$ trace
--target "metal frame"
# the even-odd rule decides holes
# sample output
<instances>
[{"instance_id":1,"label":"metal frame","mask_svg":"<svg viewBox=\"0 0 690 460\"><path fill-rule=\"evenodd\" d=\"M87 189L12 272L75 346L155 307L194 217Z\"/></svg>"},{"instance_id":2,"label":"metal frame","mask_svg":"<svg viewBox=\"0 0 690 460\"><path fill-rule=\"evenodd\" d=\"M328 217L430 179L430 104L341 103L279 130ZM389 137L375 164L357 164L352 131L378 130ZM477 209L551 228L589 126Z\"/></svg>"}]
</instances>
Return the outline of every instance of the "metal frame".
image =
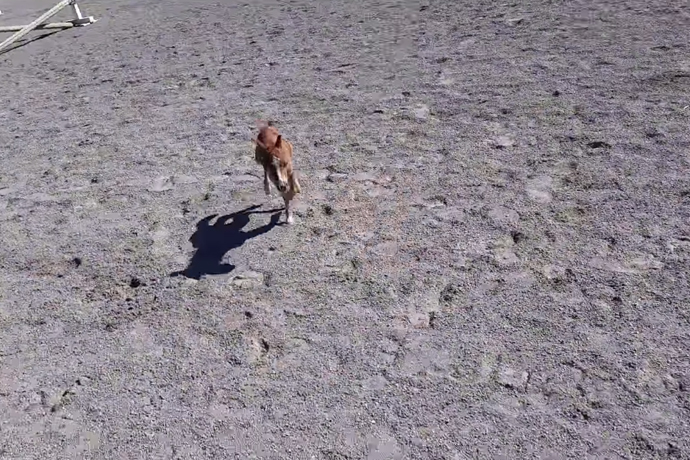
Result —
<instances>
[{"instance_id":1,"label":"metal frame","mask_svg":"<svg viewBox=\"0 0 690 460\"><path fill-rule=\"evenodd\" d=\"M0 52L19 40L32 31L36 29L60 29L85 26L93 23L97 21L91 16L84 17L81 12L76 0L61 0L58 4L29 24L22 26L4 26L0 27L0 32L16 32L0 44ZM75 15L75 19L68 22L44 23L49 19L55 15L67 6L71 6Z\"/></svg>"}]
</instances>

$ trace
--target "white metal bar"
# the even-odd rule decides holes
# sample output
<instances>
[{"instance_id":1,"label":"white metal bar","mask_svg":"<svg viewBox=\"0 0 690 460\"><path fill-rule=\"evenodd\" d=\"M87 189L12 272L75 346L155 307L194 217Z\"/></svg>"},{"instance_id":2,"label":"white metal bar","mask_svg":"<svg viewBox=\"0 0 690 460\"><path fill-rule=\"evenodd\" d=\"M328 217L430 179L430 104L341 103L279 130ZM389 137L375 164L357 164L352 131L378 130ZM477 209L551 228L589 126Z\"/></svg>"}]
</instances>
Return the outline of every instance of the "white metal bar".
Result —
<instances>
[{"instance_id":1,"label":"white metal bar","mask_svg":"<svg viewBox=\"0 0 690 460\"><path fill-rule=\"evenodd\" d=\"M81 11L76 1L72 3L72 7L77 21L81 21L84 19L82 15Z\"/></svg>"},{"instance_id":2,"label":"white metal bar","mask_svg":"<svg viewBox=\"0 0 690 460\"><path fill-rule=\"evenodd\" d=\"M0 44L0 51L1 51L26 35L36 28L38 26L43 23L56 14L65 7L73 2L75 0L62 0L48 11L16 33L11 36Z\"/></svg>"},{"instance_id":3,"label":"white metal bar","mask_svg":"<svg viewBox=\"0 0 690 460\"><path fill-rule=\"evenodd\" d=\"M71 22L57 22L55 23L45 23L38 26L33 30L54 29L62 29L75 27L75 24ZM22 30L25 26L0 26L0 32L13 32Z\"/></svg>"}]
</instances>

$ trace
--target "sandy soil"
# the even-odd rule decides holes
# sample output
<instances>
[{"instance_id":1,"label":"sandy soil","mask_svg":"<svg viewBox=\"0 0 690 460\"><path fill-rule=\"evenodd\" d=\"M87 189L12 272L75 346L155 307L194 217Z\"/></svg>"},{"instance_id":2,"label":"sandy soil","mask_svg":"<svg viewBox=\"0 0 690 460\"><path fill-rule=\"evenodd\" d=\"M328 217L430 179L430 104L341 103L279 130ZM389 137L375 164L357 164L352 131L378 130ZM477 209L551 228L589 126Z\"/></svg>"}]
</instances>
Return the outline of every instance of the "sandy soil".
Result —
<instances>
[{"instance_id":1,"label":"sandy soil","mask_svg":"<svg viewBox=\"0 0 690 460\"><path fill-rule=\"evenodd\" d=\"M81 9L101 20L86 28L59 32L0 54L0 459L22 459L592 459L690 458L690 53L687 1L452 1L84 0ZM281 199L265 197L250 141L256 117L270 118L293 143L303 189L293 227L278 222ZM55 1L3 0L1 25L29 22Z\"/></svg>"}]
</instances>

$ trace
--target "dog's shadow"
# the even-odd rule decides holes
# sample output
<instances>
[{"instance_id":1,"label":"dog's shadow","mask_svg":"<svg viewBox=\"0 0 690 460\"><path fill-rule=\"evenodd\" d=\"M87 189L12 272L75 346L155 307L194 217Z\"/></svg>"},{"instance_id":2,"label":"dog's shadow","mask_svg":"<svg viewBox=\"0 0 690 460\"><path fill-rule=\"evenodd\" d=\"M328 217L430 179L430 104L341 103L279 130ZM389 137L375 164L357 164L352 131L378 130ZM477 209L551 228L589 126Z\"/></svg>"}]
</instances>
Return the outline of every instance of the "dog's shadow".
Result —
<instances>
[{"instance_id":1,"label":"dog's shadow","mask_svg":"<svg viewBox=\"0 0 690 460\"><path fill-rule=\"evenodd\" d=\"M171 273L170 276L183 276L199 280L203 275L222 275L230 273L236 266L222 262L224 255L229 251L243 245L247 240L266 233L279 224L280 213L281 209L276 209L264 211L254 211L261 205L254 205L237 212L219 217L214 224L210 223L218 214L208 216L198 221L196 230L189 240L196 250L188 265L184 270ZM269 223L250 231L242 231L249 222L249 214L273 213Z\"/></svg>"}]
</instances>

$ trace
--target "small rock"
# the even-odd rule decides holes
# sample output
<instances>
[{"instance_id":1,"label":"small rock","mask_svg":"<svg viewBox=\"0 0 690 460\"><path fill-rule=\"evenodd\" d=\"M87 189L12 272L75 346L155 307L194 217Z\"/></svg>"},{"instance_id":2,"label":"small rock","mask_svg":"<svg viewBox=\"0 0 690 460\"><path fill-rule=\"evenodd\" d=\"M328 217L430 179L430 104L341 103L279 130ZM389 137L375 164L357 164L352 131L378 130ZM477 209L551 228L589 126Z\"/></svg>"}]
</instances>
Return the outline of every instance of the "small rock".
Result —
<instances>
[{"instance_id":1,"label":"small rock","mask_svg":"<svg viewBox=\"0 0 690 460\"><path fill-rule=\"evenodd\" d=\"M442 222L457 223L463 222L465 219L465 212L463 209L455 207L449 207L447 208L443 208L435 213L437 218Z\"/></svg>"},{"instance_id":2,"label":"small rock","mask_svg":"<svg viewBox=\"0 0 690 460\"><path fill-rule=\"evenodd\" d=\"M498 136L498 137L494 139L493 143L496 148L501 149L507 148L511 147L515 145L515 142L511 137L507 136Z\"/></svg>"},{"instance_id":3,"label":"small rock","mask_svg":"<svg viewBox=\"0 0 690 460\"><path fill-rule=\"evenodd\" d=\"M151 237L154 242L159 243L167 239L170 235L170 234L169 230L162 228L157 230L152 233Z\"/></svg>"},{"instance_id":4,"label":"small rock","mask_svg":"<svg viewBox=\"0 0 690 460\"><path fill-rule=\"evenodd\" d=\"M263 285L264 281L264 274L257 272L251 271L247 271L240 274L234 276L231 281L231 284L237 287L244 288L254 288Z\"/></svg>"},{"instance_id":5,"label":"small rock","mask_svg":"<svg viewBox=\"0 0 690 460\"><path fill-rule=\"evenodd\" d=\"M528 381L529 377L529 373L525 371L519 372L513 369L507 367L498 370L498 383L508 388L519 389L524 389Z\"/></svg>"},{"instance_id":6,"label":"small rock","mask_svg":"<svg viewBox=\"0 0 690 460\"><path fill-rule=\"evenodd\" d=\"M380 375L376 375L363 380L359 383L364 390L376 391L380 391L384 389L389 384L388 380L384 377Z\"/></svg>"},{"instance_id":7,"label":"small rock","mask_svg":"<svg viewBox=\"0 0 690 460\"><path fill-rule=\"evenodd\" d=\"M393 190L385 187L377 186L371 186L366 188L365 193L370 197L374 198L379 197L383 197L392 195L396 192Z\"/></svg>"},{"instance_id":8,"label":"small rock","mask_svg":"<svg viewBox=\"0 0 690 460\"><path fill-rule=\"evenodd\" d=\"M430 111L427 105L421 104L416 107L413 111L416 120L421 121L425 121L429 118Z\"/></svg>"},{"instance_id":9,"label":"small rock","mask_svg":"<svg viewBox=\"0 0 690 460\"><path fill-rule=\"evenodd\" d=\"M549 203L552 199L552 195L547 191L537 190L531 189L533 190L527 190L527 196L532 200L536 202L544 204Z\"/></svg>"},{"instance_id":10,"label":"small rock","mask_svg":"<svg viewBox=\"0 0 690 460\"><path fill-rule=\"evenodd\" d=\"M398 251L398 245L394 242L384 242L386 243L381 243L372 248L372 253L382 256L386 256L391 257L395 255Z\"/></svg>"},{"instance_id":11,"label":"small rock","mask_svg":"<svg viewBox=\"0 0 690 460\"><path fill-rule=\"evenodd\" d=\"M614 260L607 260L600 257L593 257L588 261L588 265L593 268L600 270L618 273L633 274L637 274L641 272L633 268L629 268L625 266L619 262Z\"/></svg>"},{"instance_id":12,"label":"small rock","mask_svg":"<svg viewBox=\"0 0 690 460\"><path fill-rule=\"evenodd\" d=\"M430 325L430 317L428 313L422 312L415 312L407 313L407 318L410 324L415 328L428 328Z\"/></svg>"},{"instance_id":13,"label":"small rock","mask_svg":"<svg viewBox=\"0 0 690 460\"><path fill-rule=\"evenodd\" d=\"M512 271L514 272L506 273L503 277L504 281L507 285L511 286L511 289L518 288L528 288L532 286L537 282L535 278L530 271Z\"/></svg>"},{"instance_id":14,"label":"small rock","mask_svg":"<svg viewBox=\"0 0 690 460\"><path fill-rule=\"evenodd\" d=\"M327 181L332 182L341 182L347 179L348 175L343 173L330 173L326 178Z\"/></svg>"},{"instance_id":15,"label":"small rock","mask_svg":"<svg viewBox=\"0 0 690 460\"><path fill-rule=\"evenodd\" d=\"M519 263L519 259L512 249L506 248L498 248L494 253L494 259L499 266L506 266L513 265Z\"/></svg>"},{"instance_id":16,"label":"small rock","mask_svg":"<svg viewBox=\"0 0 690 460\"><path fill-rule=\"evenodd\" d=\"M565 268L559 266L553 265L545 265L542 269L542 274L549 280L555 280L564 279L566 276L566 272Z\"/></svg>"},{"instance_id":17,"label":"small rock","mask_svg":"<svg viewBox=\"0 0 690 460\"><path fill-rule=\"evenodd\" d=\"M518 18L512 18L507 20L506 23L509 25L514 26L519 24L523 22L524 18L520 17L516 17Z\"/></svg>"},{"instance_id":18,"label":"small rock","mask_svg":"<svg viewBox=\"0 0 690 460\"><path fill-rule=\"evenodd\" d=\"M384 435L377 439L372 437L367 440L367 451L366 460L399 460L403 458L403 453L394 437L386 435Z\"/></svg>"},{"instance_id":19,"label":"small rock","mask_svg":"<svg viewBox=\"0 0 690 460\"><path fill-rule=\"evenodd\" d=\"M526 191L528 198L538 203L545 204L552 201L551 189L553 181L551 177L547 176L541 176L531 180L527 184Z\"/></svg>"},{"instance_id":20,"label":"small rock","mask_svg":"<svg viewBox=\"0 0 690 460\"><path fill-rule=\"evenodd\" d=\"M664 267L663 263L652 258L652 255L647 257L639 257L634 259L630 261L629 265L636 269L645 271L650 270L658 270Z\"/></svg>"},{"instance_id":21,"label":"small rock","mask_svg":"<svg viewBox=\"0 0 690 460\"><path fill-rule=\"evenodd\" d=\"M495 206L488 211L488 217L496 223L499 224L516 224L519 220L520 216L515 210L502 206Z\"/></svg>"},{"instance_id":22,"label":"small rock","mask_svg":"<svg viewBox=\"0 0 690 460\"><path fill-rule=\"evenodd\" d=\"M174 187L170 176L161 176L156 178L148 189L148 191L153 192L162 192L170 190Z\"/></svg>"}]
</instances>

